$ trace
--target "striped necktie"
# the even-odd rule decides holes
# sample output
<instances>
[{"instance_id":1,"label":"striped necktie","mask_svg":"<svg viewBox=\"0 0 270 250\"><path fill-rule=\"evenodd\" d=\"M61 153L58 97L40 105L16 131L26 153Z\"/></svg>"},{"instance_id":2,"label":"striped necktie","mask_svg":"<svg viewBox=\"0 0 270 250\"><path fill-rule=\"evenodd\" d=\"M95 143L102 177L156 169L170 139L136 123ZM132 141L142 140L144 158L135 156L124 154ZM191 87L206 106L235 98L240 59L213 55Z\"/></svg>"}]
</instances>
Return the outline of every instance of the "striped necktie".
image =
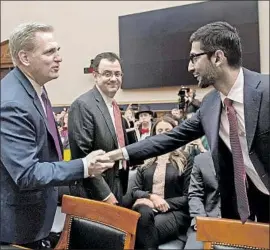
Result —
<instances>
[{"instance_id":1,"label":"striped necktie","mask_svg":"<svg viewBox=\"0 0 270 250\"><path fill-rule=\"evenodd\" d=\"M230 141L233 160L234 170L234 180L236 195L238 212L240 216L242 223L246 222L250 214L248 199L247 195L246 182L246 174L241 146L238 134L238 124L237 119L236 112L232 104L232 100L225 98L224 103L227 108L227 113L229 124Z\"/></svg>"}]
</instances>

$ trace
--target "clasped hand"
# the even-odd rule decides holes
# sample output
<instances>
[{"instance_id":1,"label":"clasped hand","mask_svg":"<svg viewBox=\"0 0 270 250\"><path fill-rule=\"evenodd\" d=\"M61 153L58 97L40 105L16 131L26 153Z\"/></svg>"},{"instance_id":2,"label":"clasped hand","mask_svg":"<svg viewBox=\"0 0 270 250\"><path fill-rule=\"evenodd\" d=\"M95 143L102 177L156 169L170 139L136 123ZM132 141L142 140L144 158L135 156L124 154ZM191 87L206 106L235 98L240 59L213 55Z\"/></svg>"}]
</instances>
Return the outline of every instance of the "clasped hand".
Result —
<instances>
[{"instance_id":1,"label":"clasped hand","mask_svg":"<svg viewBox=\"0 0 270 250\"><path fill-rule=\"evenodd\" d=\"M150 196L150 200L152 201L155 208L159 211L163 212L167 212L169 209L169 204L164 200L166 199L164 199L159 196L155 194L151 194Z\"/></svg>"},{"instance_id":2,"label":"clasped hand","mask_svg":"<svg viewBox=\"0 0 270 250\"><path fill-rule=\"evenodd\" d=\"M86 156L86 158L88 169L88 174L93 177L101 174L108 169L113 167L114 163L115 162L111 160L109 156L105 154L106 152L102 150L98 150L90 153Z\"/></svg>"},{"instance_id":3,"label":"clasped hand","mask_svg":"<svg viewBox=\"0 0 270 250\"><path fill-rule=\"evenodd\" d=\"M167 202L162 198L157 195L153 194L151 194L150 197L150 199L144 198L137 199L133 206L134 207L141 204L145 205L153 209L156 209L161 212L167 212L169 210L169 206Z\"/></svg>"}]
</instances>

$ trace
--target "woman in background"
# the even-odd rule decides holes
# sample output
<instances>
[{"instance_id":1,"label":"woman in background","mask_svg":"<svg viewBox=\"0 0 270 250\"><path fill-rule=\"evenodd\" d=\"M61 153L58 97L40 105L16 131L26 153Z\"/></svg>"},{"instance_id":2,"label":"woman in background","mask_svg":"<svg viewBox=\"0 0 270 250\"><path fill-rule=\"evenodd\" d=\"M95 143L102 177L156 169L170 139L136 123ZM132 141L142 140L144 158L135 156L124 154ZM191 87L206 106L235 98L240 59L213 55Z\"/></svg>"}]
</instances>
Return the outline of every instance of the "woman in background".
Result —
<instances>
[{"instance_id":1,"label":"woman in background","mask_svg":"<svg viewBox=\"0 0 270 250\"><path fill-rule=\"evenodd\" d=\"M147 160L137 171L135 185L132 190L133 199L136 200L132 208L141 214L141 216L138 222L136 237L136 249L155 249L159 245L168 241L176 239L179 234L185 234L190 223L190 219L188 209L188 190L190 179L190 175L192 168L192 164L187 153L179 149L176 151ZM173 119L169 117L158 118L152 128L151 135L160 134L169 131L175 127L175 123Z\"/></svg>"}]
</instances>

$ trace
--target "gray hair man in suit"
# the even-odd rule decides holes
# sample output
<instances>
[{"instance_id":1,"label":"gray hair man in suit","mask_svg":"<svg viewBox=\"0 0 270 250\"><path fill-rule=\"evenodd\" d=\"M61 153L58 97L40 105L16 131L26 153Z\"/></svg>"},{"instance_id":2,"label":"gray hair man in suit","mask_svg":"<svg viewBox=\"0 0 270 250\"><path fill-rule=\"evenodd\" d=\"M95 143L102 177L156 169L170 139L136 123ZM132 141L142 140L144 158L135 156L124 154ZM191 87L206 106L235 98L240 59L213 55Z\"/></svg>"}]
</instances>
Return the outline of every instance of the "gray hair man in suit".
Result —
<instances>
[{"instance_id":1,"label":"gray hair man in suit","mask_svg":"<svg viewBox=\"0 0 270 250\"><path fill-rule=\"evenodd\" d=\"M200 28L190 36L191 48L188 69L198 81L198 86L202 88L213 86L213 90L204 97L200 107L193 116L182 123L169 132L161 135L154 136L116 151L107 154L114 160L123 159L132 161L141 160L167 153L205 135L208 141L218 179L221 197L221 212L223 218L240 219L244 223L249 219L256 217L258 222L269 222L269 167L270 163L269 144L270 131L269 106L269 76L254 72L242 67L242 51L240 38L236 29L226 22L213 22Z\"/></svg>"},{"instance_id":2,"label":"gray hair man in suit","mask_svg":"<svg viewBox=\"0 0 270 250\"><path fill-rule=\"evenodd\" d=\"M200 154L195 157L192 171L191 176L188 194L189 206L189 212L192 219L190 228L188 229L187 236L187 241L184 249L203 249L203 243L196 240L196 216L213 217L221 217L220 204L220 196L218 186L218 182L212 158L210 152L206 152Z\"/></svg>"},{"instance_id":3,"label":"gray hair man in suit","mask_svg":"<svg viewBox=\"0 0 270 250\"><path fill-rule=\"evenodd\" d=\"M12 33L9 40L10 51L15 67L1 81L1 159L0 163L1 175L1 233L0 240L1 244L15 243L30 248L39 249L45 245L49 248L53 247L43 240L49 235L52 226L57 205L57 190L55 186L68 185L70 181L86 178L92 175L98 175L114 165L108 158L102 156L105 152L101 150L88 154L83 158L68 162L62 161L63 153L60 140L50 102L44 85L51 80L58 78L60 66L62 59L59 52L60 47L54 37L54 29L50 25L35 23L26 23L18 26Z\"/></svg>"}]
</instances>

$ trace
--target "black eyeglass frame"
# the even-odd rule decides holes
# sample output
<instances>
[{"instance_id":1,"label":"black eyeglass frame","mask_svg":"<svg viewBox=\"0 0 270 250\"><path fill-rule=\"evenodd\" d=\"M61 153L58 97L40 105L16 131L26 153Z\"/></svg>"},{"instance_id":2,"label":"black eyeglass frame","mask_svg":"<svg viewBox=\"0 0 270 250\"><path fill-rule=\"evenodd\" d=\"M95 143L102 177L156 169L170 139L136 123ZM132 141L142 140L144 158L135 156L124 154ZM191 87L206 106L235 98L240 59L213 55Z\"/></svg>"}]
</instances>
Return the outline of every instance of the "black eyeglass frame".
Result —
<instances>
[{"instance_id":1,"label":"black eyeglass frame","mask_svg":"<svg viewBox=\"0 0 270 250\"><path fill-rule=\"evenodd\" d=\"M190 54L189 59L189 61L193 62L191 63L194 64L194 59L198 57L206 54L209 55L213 54L215 52L201 52L203 53L199 53L195 54L195 53Z\"/></svg>"}]
</instances>

